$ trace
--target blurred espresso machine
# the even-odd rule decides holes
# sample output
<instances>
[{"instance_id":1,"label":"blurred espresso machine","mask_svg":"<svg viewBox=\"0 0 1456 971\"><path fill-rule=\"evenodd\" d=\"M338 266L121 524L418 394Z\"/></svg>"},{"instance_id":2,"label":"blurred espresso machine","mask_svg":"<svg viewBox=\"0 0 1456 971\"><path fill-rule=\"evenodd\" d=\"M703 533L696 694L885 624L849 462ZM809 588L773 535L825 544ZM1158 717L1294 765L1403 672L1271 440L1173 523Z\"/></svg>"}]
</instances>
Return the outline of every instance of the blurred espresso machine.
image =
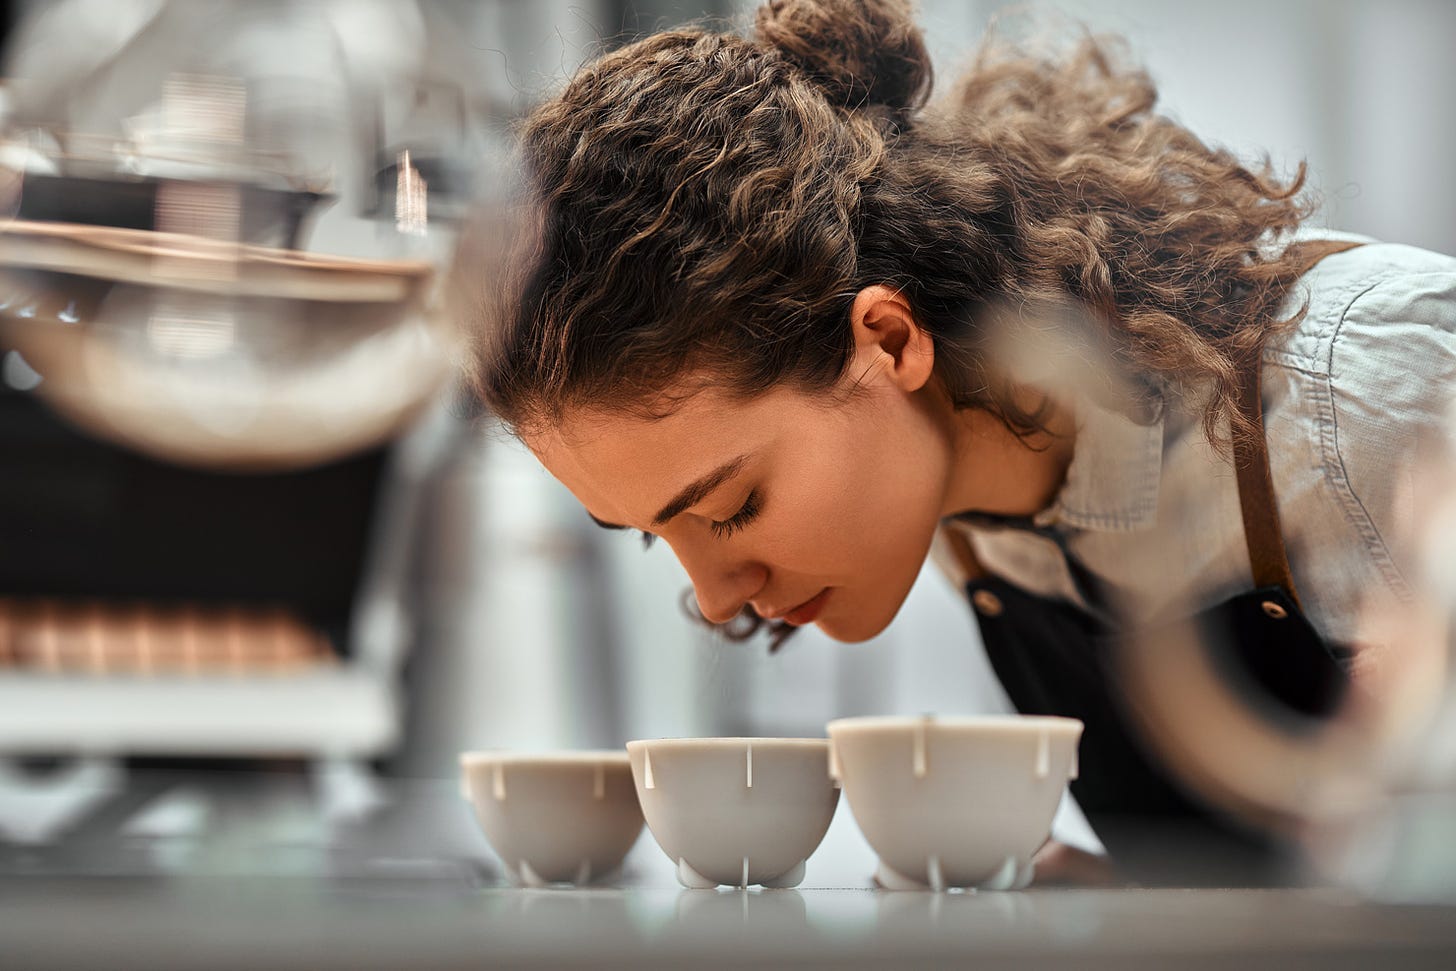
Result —
<instances>
[{"instance_id":1,"label":"blurred espresso machine","mask_svg":"<svg viewBox=\"0 0 1456 971\"><path fill-rule=\"evenodd\" d=\"M395 750L402 732L402 670L412 631L407 589L412 531L426 496L422 449L438 456L467 426L447 413L454 338L441 310L440 273L453 251L453 223L476 191L470 177L498 140L491 133L513 110L451 77L461 47L448 5L403 3L64 2L29 7L7 45L0 167L0 773L12 786L99 799L122 760L288 760L355 771Z\"/></svg>"}]
</instances>

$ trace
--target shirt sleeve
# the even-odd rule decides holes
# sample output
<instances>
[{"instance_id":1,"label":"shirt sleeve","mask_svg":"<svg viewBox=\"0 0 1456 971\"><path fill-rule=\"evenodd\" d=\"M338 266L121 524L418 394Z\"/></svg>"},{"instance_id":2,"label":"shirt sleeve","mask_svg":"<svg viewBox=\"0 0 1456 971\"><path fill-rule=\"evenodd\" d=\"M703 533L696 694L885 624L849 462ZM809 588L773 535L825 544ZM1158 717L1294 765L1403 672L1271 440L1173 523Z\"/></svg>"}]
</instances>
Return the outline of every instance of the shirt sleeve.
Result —
<instances>
[{"instance_id":1,"label":"shirt sleeve","mask_svg":"<svg viewBox=\"0 0 1456 971\"><path fill-rule=\"evenodd\" d=\"M1321 454L1327 481L1332 485L1348 525L1360 539L1364 553L1392 595L1406 603L1415 597L1420 583L1421 546L1428 536L1421 526L1434 515L1436 502L1456 502L1456 493L1443 497L1444 484L1456 485L1456 433L1456 260L1411 249L1415 266L1400 272L1383 274L1351 299L1332 338L1325 414L1320 426Z\"/></svg>"}]
</instances>

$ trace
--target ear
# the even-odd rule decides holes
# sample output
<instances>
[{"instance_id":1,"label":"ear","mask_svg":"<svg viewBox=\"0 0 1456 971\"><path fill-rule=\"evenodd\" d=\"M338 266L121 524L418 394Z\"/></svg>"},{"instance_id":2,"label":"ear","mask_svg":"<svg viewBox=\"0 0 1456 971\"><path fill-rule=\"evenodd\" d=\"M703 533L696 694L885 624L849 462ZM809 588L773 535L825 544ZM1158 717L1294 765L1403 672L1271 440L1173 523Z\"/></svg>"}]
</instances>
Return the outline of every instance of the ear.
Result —
<instances>
[{"instance_id":1,"label":"ear","mask_svg":"<svg viewBox=\"0 0 1456 971\"><path fill-rule=\"evenodd\" d=\"M914 392L924 386L933 375L934 349L930 334L915 321L909 302L900 291L888 286L876 284L865 288L857 294L851 308L850 318L855 344L855 374L861 376L878 371L903 391Z\"/></svg>"}]
</instances>

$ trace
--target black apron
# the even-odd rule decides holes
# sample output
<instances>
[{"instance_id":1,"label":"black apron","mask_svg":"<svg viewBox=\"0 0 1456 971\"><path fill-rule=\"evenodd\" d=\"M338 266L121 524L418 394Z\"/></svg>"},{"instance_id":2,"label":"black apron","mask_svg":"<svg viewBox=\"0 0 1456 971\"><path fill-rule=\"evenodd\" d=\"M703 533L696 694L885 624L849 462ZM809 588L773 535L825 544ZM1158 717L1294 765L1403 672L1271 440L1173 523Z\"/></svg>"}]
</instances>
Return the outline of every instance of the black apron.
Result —
<instances>
[{"instance_id":1,"label":"black apron","mask_svg":"<svg viewBox=\"0 0 1456 971\"><path fill-rule=\"evenodd\" d=\"M1146 885L1280 885L1299 879L1299 859L1293 845L1212 809L1178 781L1141 737L1118 682L1118 649L1127 632L1115 630L1072 604L1036 596L980 570L968 543L952 534L953 548L973 577L966 586L992 667L1019 713L1071 716L1085 723L1079 751L1079 774L1069 787L1123 876ZM1282 541L1264 437L1257 355L1242 380L1240 409L1257 430L1257 436L1234 436L1234 460L1255 588L1199 614L1192 620L1221 670L1258 686L1269 700L1314 723L1338 710L1348 688L1349 651L1325 643L1301 611ZM1022 520L969 513L956 516L978 525L1035 530L1066 549L1057 531ZM1088 603L1106 603L1097 590L1097 579L1067 554L1071 575ZM1306 268L1353 243L1304 244Z\"/></svg>"}]
</instances>

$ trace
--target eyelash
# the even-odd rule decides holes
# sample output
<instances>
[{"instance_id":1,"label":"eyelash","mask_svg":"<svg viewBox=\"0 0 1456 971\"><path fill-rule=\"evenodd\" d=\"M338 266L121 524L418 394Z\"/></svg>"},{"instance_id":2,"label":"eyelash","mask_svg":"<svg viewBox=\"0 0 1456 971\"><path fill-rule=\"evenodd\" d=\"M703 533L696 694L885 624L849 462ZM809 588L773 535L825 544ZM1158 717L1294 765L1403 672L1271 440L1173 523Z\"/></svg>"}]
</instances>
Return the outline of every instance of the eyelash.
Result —
<instances>
[{"instance_id":1,"label":"eyelash","mask_svg":"<svg viewBox=\"0 0 1456 971\"><path fill-rule=\"evenodd\" d=\"M725 521L710 523L710 529L716 538L725 539L751 523L760 513L760 500L757 490L752 490L737 514ZM654 534L643 531L641 535L643 550L646 551L652 547L657 538Z\"/></svg>"},{"instance_id":2,"label":"eyelash","mask_svg":"<svg viewBox=\"0 0 1456 971\"><path fill-rule=\"evenodd\" d=\"M740 510L727 521L710 523L710 529L715 537L725 539L751 523L760 513L760 499L757 489L751 491Z\"/></svg>"}]
</instances>

